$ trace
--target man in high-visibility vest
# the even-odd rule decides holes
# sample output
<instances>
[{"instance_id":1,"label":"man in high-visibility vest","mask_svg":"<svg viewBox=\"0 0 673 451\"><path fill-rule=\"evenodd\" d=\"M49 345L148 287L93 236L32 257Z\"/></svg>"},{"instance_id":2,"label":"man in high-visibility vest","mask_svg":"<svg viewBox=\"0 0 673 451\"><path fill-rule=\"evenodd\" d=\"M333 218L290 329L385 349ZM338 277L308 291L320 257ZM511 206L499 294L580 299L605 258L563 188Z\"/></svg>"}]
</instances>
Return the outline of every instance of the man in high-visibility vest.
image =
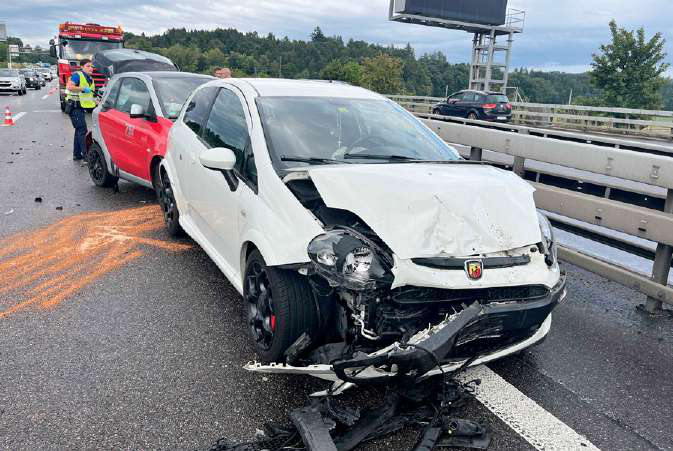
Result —
<instances>
[{"instance_id":1,"label":"man in high-visibility vest","mask_svg":"<svg viewBox=\"0 0 673 451\"><path fill-rule=\"evenodd\" d=\"M90 110L96 107L96 103L94 99L95 89L94 81L91 75L93 72L93 65L91 59L84 59L80 61L80 66L82 70L72 74L68 80L66 86L66 109L71 119L72 124L75 129L73 155L73 160L82 160L86 152L86 144L87 126L85 116L85 110Z\"/></svg>"}]
</instances>

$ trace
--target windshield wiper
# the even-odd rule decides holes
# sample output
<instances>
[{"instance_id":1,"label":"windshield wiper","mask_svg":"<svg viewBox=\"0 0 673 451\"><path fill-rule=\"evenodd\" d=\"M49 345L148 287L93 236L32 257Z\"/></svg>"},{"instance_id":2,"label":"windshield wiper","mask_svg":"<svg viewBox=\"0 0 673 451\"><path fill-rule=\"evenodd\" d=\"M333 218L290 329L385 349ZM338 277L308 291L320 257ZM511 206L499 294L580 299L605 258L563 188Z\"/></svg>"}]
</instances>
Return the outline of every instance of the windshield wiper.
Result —
<instances>
[{"instance_id":1,"label":"windshield wiper","mask_svg":"<svg viewBox=\"0 0 673 451\"><path fill-rule=\"evenodd\" d=\"M287 156L284 155L280 157L280 161L289 162L300 162L318 164L338 164L347 163L347 162L340 160L331 159L325 158L305 157L301 157Z\"/></svg>"},{"instance_id":2,"label":"windshield wiper","mask_svg":"<svg viewBox=\"0 0 673 451\"><path fill-rule=\"evenodd\" d=\"M345 154L343 159L371 159L386 160L409 161L419 161L417 158L400 155L395 155L373 154Z\"/></svg>"},{"instance_id":3,"label":"windshield wiper","mask_svg":"<svg viewBox=\"0 0 673 451\"><path fill-rule=\"evenodd\" d=\"M452 160L431 160L421 159L400 155L357 154L346 154L343 159L375 159L391 161L395 161L409 163L425 163L448 164L489 164L488 162L462 159Z\"/></svg>"}]
</instances>

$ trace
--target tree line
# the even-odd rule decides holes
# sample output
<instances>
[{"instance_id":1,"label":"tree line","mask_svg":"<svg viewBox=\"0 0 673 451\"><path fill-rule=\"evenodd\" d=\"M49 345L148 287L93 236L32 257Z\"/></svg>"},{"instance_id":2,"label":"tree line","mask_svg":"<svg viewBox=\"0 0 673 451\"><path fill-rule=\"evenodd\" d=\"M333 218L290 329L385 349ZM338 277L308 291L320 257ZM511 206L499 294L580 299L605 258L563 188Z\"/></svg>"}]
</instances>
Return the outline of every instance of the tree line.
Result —
<instances>
[{"instance_id":1,"label":"tree line","mask_svg":"<svg viewBox=\"0 0 673 451\"><path fill-rule=\"evenodd\" d=\"M48 49L40 49L40 52L30 53L22 53L18 56L12 58L12 63L34 63L43 62L52 64L56 64L56 59L49 56ZM21 48L23 47L23 43L20 38L8 36L6 42L0 42L0 67L6 67L8 60L8 45L17 45Z\"/></svg>"},{"instance_id":2,"label":"tree line","mask_svg":"<svg viewBox=\"0 0 673 451\"><path fill-rule=\"evenodd\" d=\"M150 36L125 33L125 46L161 54L171 59L185 72L211 73L215 67L228 66L237 77L280 77L300 79L328 79L344 81L371 89L381 93L441 97L466 88L469 80L469 64L449 61L442 52L427 53L418 58L410 44L400 48L369 43L365 41L325 35L317 26L307 40L291 40L287 37L280 38L271 33L264 36L254 32L243 33L235 29L193 30L175 28L158 35ZM664 40L659 33L647 40L643 29L630 31L619 28L613 20L609 25L612 37L611 42L601 45L593 57L593 71L577 74L518 69L510 73L508 86L517 87L524 100L539 103L563 104L570 103L586 105L673 110L673 80L663 75L668 67L662 60L667 56L663 52ZM0 42L0 62L6 57L6 52Z\"/></svg>"}]
</instances>

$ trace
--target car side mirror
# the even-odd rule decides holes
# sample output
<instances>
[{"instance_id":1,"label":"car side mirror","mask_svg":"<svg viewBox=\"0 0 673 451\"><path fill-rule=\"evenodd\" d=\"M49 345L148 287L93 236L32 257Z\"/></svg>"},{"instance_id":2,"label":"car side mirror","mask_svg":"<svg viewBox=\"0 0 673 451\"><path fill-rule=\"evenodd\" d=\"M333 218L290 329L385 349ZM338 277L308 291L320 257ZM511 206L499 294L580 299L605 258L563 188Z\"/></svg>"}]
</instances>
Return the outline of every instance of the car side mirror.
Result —
<instances>
[{"instance_id":1,"label":"car side mirror","mask_svg":"<svg viewBox=\"0 0 673 451\"><path fill-rule=\"evenodd\" d=\"M145 112L144 108L140 105L136 104L132 104L130 111L130 118L144 118L145 116Z\"/></svg>"},{"instance_id":2,"label":"car side mirror","mask_svg":"<svg viewBox=\"0 0 673 451\"><path fill-rule=\"evenodd\" d=\"M56 47L53 43L50 47L49 53L52 58L57 58L57 54Z\"/></svg>"},{"instance_id":3,"label":"car side mirror","mask_svg":"<svg viewBox=\"0 0 673 451\"><path fill-rule=\"evenodd\" d=\"M144 118L151 122L156 122L157 118L156 114L151 107L147 112L141 105L136 104L132 104L131 109L129 113L130 118L134 119L135 118Z\"/></svg>"},{"instance_id":4,"label":"car side mirror","mask_svg":"<svg viewBox=\"0 0 673 451\"><path fill-rule=\"evenodd\" d=\"M206 168L218 171L231 171L234 167L236 163L236 156L231 149L218 147L216 148L207 149L200 154L199 159L201 164Z\"/></svg>"}]
</instances>

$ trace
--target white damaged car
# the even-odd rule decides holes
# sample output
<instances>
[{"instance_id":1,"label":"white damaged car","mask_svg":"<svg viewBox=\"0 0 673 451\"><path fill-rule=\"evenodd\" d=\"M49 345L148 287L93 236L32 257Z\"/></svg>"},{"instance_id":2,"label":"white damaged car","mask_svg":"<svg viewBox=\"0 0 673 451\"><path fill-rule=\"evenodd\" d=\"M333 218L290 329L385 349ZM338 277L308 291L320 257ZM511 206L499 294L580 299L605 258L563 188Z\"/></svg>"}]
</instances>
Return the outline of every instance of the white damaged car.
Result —
<instances>
[{"instance_id":1,"label":"white damaged car","mask_svg":"<svg viewBox=\"0 0 673 451\"><path fill-rule=\"evenodd\" d=\"M176 235L185 231L204 249L243 297L247 309L249 330L261 361L246 368L262 372L309 374L336 382L336 391L364 381L380 381L395 377L418 379L446 371L490 361L519 351L542 340L550 330L552 309L566 296L565 277L559 268L551 225L535 208L532 187L514 174L482 163L465 160L421 122L392 101L370 91L340 83L262 79L231 79L208 82L193 93L171 131L161 170L160 201L169 231Z\"/></svg>"}]
</instances>

